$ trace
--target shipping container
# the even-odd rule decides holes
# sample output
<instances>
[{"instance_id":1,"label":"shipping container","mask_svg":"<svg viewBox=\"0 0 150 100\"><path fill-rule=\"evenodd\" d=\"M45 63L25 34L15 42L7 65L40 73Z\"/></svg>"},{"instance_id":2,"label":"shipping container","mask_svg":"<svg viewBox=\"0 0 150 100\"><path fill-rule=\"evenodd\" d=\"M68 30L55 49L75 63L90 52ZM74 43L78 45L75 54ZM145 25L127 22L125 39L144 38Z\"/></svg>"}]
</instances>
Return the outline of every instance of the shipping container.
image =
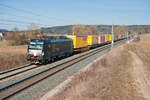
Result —
<instances>
[{"instance_id":1,"label":"shipping container","mask_svg":"<svg viewBox=\"0 0 150 100\"><path fill-rule=\"evenodd\" d=\"M88 45L93 47L97 45L98 45L98 36L94 35L96 36L88 35L88 40L87 38L88 44Z\"/></svg>"},{"instance_id":2,"label":"shipping container","mask_svg":"<svg viewBox=\"0 0 150 100\"><path fill-rule=\"evenodd\" d=\"M87 36L83 36L77 35L78 36L72 35L68 35L65 37L70 38L74 41L73 42L74 51L84 51L89 49L91 47L88 46L88 42L87 41L88 37Z\"/></svg>"},{"instance_id":3,"label":"shipping container","mask_svg":"<svg viewBox=\"0 0 150 100\"><path fill-rule=\"evenodd\" d=\"M109 36L109 41L111 41L112 37L110 33Z\"/></svg>"},{"instance_id":4,"label":"shipping container","mask_svg":"<svg viewBox=\"0 0 150 100\"><path fill-rule=\"evenodd\" d=\"M98 38L98 44L101 44L101 35L99 35Z\"/></svg>"},{"instance_id":5,"label":"shipping container","mask_svg":"<svg viewBox=\"0 0 150 100\"><path fill-rule=\"evenodd\" d=\"M101 37L101 43L104 43L105 41L105 34L102 34Z\"/></svg>"},{"instance_id":6,"label":"shipping container","mask_svg":"<svg viewBox=\"0 0 150 100\"><path fill-rule=\"evenodd\" d=\"M118 35L116 35L118 34L114 35L114 40L118 40Z\"/></svg>"},{"instance_id":7,"label":"shipping container","mask_svg":"<svg viewBox=\"0 0 150 100\"><path fill-rule=\"evenodd\" d=\"M118 39L121 39L121 34L118 34Z\"/></svg>"},{"instance_id":8,"label":"shipping container","mask_svg":"<svg viewBox=\"0 0 150 100\"><path fill-rule=\"evenodd\" d=\"M109 35L107 34L105 34L105 42L108 42L109 40Z\"/></svg>"}]
</instances>

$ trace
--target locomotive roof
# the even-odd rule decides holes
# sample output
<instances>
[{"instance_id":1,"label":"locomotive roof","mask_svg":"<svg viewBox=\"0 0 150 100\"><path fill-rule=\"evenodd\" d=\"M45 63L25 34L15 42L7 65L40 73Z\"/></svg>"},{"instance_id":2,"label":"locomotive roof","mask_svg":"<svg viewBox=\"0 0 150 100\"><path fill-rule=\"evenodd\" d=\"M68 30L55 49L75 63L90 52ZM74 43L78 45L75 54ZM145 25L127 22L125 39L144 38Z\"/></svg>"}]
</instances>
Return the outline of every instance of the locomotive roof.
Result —
<instances>
[{"instance_id":1,"label":"locomotive roof","mask_svg":"<svg viewBox=\"0 0 150 100\"><path fill-rule=\"evenodd\" d=\"M68 38L64 39L31 39L31 42L43 42L47 43L54 42L59 42L72 41L72 39Z\"/></svg>"}]
</instances>

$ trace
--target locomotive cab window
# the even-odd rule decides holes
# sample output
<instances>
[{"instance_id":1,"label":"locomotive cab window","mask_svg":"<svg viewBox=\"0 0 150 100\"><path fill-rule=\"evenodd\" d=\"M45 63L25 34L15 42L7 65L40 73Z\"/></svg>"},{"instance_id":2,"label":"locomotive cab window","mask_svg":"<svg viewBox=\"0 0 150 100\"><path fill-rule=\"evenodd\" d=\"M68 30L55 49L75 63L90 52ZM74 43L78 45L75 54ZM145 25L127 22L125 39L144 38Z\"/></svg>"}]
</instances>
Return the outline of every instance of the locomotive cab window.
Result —
<instances>
[{"instance_id":1,"label":"locomotive cab window","mask_svg":"<svg viewBox=\"0 0 150 100\"><path fill-rule=\"evenodd\" d=\"M29 47L29 49L37 49L42 50L43 48L43 43L41 41L40 43L34 42L30 42Z\"/></svg>"}]
</instances>

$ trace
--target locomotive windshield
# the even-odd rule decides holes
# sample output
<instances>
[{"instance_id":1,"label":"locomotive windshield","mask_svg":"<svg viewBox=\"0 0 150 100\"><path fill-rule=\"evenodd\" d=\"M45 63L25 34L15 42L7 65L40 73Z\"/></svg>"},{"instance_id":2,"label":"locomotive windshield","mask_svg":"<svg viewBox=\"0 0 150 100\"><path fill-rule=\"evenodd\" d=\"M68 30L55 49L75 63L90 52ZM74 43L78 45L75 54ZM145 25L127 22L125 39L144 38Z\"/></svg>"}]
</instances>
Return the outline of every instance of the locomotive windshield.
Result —
<instances>
[{"instance_id":1,"label":"locomotive windshield","mask_svg":"<svg viewBox=\"0 0 150 100\"><path fill-rule=\"evenodd\" d=\"M29 47L29 49L39 49L39 50L43 49L43 42L30 42Z\"/></svg>"}]
</instances>

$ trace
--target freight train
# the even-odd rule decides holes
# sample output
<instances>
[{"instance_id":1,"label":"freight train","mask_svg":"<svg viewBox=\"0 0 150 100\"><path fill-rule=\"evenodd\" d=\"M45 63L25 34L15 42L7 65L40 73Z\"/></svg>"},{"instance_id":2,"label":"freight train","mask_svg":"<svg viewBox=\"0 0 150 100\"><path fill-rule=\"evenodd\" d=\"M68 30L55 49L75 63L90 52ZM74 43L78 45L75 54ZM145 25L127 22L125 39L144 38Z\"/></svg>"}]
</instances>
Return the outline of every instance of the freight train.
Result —
<instances>
[{"instance_id":1,"label":"freight train","mask_svg":"<svg viewBox=\"0 0 150 100\"><path fill-rule=\"evenodd\" d=\"M29 42L28 49L27 60L36 63L45 63L54 60L56 58L64 57L65 56L69 56L76 52L80 52L88 50L92 48L94 48L104 44L109 44L111 42L112 38L113 37L109 34L103 34L101 35L89 35L85 36L77 35L67 35L62 37L64 38L47 38L31 39L30 44ZM117 40L125 39L127 36L123 34L117 34L119 35L114 35L114 41L119 41Z\"/></svg>"}]
</instances>

